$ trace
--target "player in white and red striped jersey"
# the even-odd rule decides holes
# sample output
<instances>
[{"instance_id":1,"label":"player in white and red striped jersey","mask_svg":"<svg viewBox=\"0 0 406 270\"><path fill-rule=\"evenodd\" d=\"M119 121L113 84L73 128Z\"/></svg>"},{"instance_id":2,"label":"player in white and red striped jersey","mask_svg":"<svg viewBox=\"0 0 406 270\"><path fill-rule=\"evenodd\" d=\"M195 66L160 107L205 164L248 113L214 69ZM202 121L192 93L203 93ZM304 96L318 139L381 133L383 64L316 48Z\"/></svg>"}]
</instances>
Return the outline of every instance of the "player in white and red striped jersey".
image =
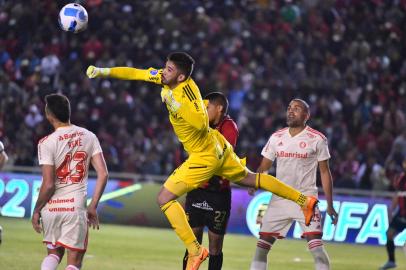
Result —
<instances>
[{"instance_id":1,"label":"player in white and red striped jersey","mask_svg":"<svg viewBox=\"0 0 406 270\"><path fill-rule=\"evenodd\" d=\"M41 270L56 270L67 248L67 270L76 270L81 268L83 257L87 249L88 227L99 228L99 223L97 213L97 206L105 187L108 176L107 168L99 142L96 135L86 129L70 124L70 104L67 97L59 94L52 94L45 97L46 106L45 111L48 120L55 130L52 134L41 139L38 145L38 157L42 172L42 183L37 201L33 212L32 223L34 230L39 233L43 231L44 237L43 242L47 244L48 255L42 260ZM91 162L97 173L96 187L90 205L86 207L88 171Z\"/></svg>"},{"instance_id":2,"label":"player in white and red striped jersey","mask_svg":"<svg viewBox=\"0 0 406 270\"><path fill-rule=\"evenodd\" d=\"M288 127L273 133L262 152L263 159L257 171L262 172L268 171L276 159L276 177L307 195L318 196L316 182L317 168L320 169L321 180L327 202L327 212L332 218L334 224L336 224L338 215L333 207L332 192L332 178L328 163L330 156L326 137L321 133L309 127L306 123L310 116L309 105L302 99L293 99L289 104L286 115ZM323 246L322 237L321 215L319 209L317 208L309 226L305 226L305 221L299 207L280 197L273 195L267 210L262 220L260 236L250 270L267 270L267 255L276 240L285 237L291 225L295 220L299 223L303 231L302 237L307 239L308 247L314 258L316 270L325 270L330 269L329 258Z\"/></svg>"}]
</instances>

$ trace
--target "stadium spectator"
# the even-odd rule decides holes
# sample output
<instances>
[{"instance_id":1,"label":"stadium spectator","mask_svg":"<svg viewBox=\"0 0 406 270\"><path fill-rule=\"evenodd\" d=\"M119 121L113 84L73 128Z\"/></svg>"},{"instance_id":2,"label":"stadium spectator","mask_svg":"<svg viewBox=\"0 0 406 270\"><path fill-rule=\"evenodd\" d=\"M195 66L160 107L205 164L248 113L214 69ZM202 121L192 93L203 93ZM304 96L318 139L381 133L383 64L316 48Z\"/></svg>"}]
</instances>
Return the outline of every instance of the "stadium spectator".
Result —
<instances>
[{"instance_id":1,"label":"stadium spectator","mask_svg":"<svg viewBox=\"0 0 406 270\"><path fill-rule=\"evenodd\" d=\"M43 118L42 114L39 111L38 107L34 104L33 104L29 107L29 111L24 120L26 125L30 128L35 128L41 121L42 123Z\"/></svg>"},{"instance_id":2,"label":"stadium spectator","mask_svg":"<svg viewBox=\"0 0 406 270\"><path fill-rule=\"evenodd\" d=\"M373 190L380 191L387 190L390 184L389 180L385 176L384 168L378 163L375 156L371 155L372 156L368 156L365 162L361 164L357 173L355 182L360 189Z\"/></svg>"}]
</instances>

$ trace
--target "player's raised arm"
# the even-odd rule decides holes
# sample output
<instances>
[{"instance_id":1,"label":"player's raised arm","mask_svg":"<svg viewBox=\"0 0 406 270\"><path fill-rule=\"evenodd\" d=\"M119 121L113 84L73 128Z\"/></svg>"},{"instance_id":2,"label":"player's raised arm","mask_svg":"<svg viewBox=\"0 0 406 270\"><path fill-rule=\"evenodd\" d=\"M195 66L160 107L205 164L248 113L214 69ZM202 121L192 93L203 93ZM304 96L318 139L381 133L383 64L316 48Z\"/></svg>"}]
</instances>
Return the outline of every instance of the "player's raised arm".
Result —
<instances>
[{"instance_id":1,"label":"player's raised arm","mask_svg":"<svg viewBox=\"0 0 406 270\"><path fill-rule=\"evenodd\" d=\"M114 78L124 80L138 80L150 82L158 84L162 84L161 77L163 71L153 68L145 69L141 69L129 67L120 67L106 68L96 67L91 65L87 69L86 73L89 78L106 77Z\"/></svg>"}]
</instances>

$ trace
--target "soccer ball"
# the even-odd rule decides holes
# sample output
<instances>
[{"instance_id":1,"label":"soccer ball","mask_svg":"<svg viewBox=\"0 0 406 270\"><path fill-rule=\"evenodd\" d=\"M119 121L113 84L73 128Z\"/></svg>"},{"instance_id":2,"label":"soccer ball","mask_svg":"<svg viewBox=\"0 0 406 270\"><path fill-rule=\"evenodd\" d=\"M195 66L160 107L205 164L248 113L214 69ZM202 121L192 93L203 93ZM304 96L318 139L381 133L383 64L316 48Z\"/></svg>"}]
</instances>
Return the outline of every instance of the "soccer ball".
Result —
<instances>
[{"instance_id":1,"label":"soccer ball","mask_svg":"<svg viewBox=\"0 0 406 270\"><path fill-rule=\"evenodd\" d=\"M80 32L86 29L88 22L88 14L85 8L79 4L75 3L71 3L66 5L60 10L59 17L59 19L58 19L60 27L65 31L76 33Z\"/></svg>"}]
</instances>

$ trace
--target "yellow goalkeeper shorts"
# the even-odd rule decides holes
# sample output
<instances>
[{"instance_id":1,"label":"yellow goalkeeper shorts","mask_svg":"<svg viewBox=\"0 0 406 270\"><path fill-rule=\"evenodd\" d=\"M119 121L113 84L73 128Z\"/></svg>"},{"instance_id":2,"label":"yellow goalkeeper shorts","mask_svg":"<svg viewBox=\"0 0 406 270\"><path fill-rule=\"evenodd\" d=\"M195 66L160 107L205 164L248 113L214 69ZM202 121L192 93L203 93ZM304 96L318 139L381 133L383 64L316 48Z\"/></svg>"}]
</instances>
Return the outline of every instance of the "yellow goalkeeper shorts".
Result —
<instances>
[{"instance_id":1,"label":"yellow goalkeeper shorts","mask_svg":"<svg viewBox=\"0 0 406 270\"><path fill-rule=\"evenodd\" d=\"M249 170L245 166L245 159L240 159L234 152L232 147L224 137L216 130L211 130L210 132L213 137L213 143L203 152L191 153L187 160L178 167L169 177L164 184L164 187L176 195L180 196L200 186L211 179L215 175L223 177L233 182L238 182L245 178Z\"/></svg>"}]
</instances>

